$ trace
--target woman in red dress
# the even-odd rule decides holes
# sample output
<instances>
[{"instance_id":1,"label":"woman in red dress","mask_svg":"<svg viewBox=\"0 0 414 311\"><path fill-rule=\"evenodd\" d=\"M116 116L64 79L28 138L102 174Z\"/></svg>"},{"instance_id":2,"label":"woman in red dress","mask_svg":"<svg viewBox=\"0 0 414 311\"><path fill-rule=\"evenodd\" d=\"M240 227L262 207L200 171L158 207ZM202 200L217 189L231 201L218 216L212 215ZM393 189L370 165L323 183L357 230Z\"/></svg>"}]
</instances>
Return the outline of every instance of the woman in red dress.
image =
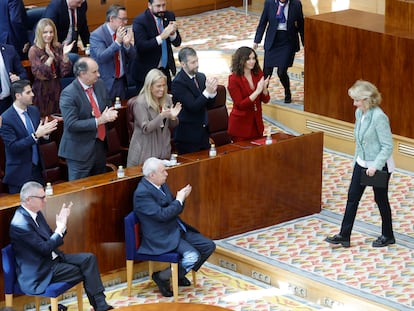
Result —
<instances>
[{"instance_id":1,"label":"woman in red dress","mask_svg":"<svg viewBox=\"0 0 414 311\"><path fill-rule=\"evenodd\" d=\"M234 142L262 137L264 129L261 103L268 103L270 99L268 88L269 78L265 79L258 63L256 51L249 47L240 47L235 53L232 58L232 62L231 69L232 73L229 77L228 84L228 90L233 101L233 108L229 117L229 122L228 131Z\"/></svg>"},{"instance_id":2,"label":"woman in red dress","mask_svg":"<svg viewBox=\"0 0 414 311\"><path fill-rule=\"evenodd\" d=\"M59 99L61 91L61 86L60 79L72 72L72 64L69 59L68 54L72 49L74 42L63 45L57 41L57 32L55 24L51 19L43 18L37 23L35 34L34 44L29 50L28 57L30 61L32 73L34 77L34 81L32 87L34 95L33 103L38 107L42 116L46 116L55 113L59 112Z\"/></svg>"}]
</instances>

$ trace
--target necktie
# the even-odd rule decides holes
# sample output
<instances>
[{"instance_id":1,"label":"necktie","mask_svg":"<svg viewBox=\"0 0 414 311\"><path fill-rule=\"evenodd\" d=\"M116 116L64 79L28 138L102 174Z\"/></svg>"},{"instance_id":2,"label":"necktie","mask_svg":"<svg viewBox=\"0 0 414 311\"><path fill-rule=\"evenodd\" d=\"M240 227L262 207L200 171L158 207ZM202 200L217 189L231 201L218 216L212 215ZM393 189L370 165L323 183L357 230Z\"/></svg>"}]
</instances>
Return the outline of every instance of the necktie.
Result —
<instances>
[{"instance_id":1,"label":"necktie","mask_svg":"<svg viewBox=\"0 0 414 311\"><path fill-rule=\"evenodd\" d=\"M35 133L31 120L26 110L25 112L24 110L23 114L25 118L26 128L29 135L31 135L34 133ZM39 157L37 145L35 142L32 146L32 163L35 165L37 165L39 160Z\"/></svg>"},{"instance_id":2,"label":"necktie","mask_svg":"<svg viewBox=\"0 0 414 311\"><path fill-rule=\"evenodd\" d=\"M279 2L276 18L278 19L279 23L285 23L286 21L285 14L284 16L284 11L286 3L281 3L279 0Z\"/></svg>"},{"instance_id":3,"label":"necktie","mask_svg":"<svg viewBox=\"0 0 414 311\"><path fill-rule=\"evenodd\" d=\"M93 96L93 87L89 87L91 88L86 89L93 112L95 118L99 118L101 114L101 113L97 104ZM104 124L100 124L99 126L98 124L97 135L98 139L102 140L102 142L105 138L105 126Z\"/></svg>"},{"instance_id":4,"label":"necktie","mask_svg":"<svg viewBox=\"0 0 414 311\"><path fill-rule=\"evenodd\" d=\"M199 90L199 85L197 81L196 76L195 76L191 79L193 79L194 83Z\"/></svg>"},{"instance_id":5,"label":"necktie","mask_svg":"<svg viewBox=\"0 0 414 311\"><path fill-rule=\"evenodd\" d=\"M162 46L161 44L162 49L161 64L161 65L163 68L167 68L168 59L167 44L166 40L162 40ZM164 29L163 25L162 20L161 18L157 18L158 27L159 33L162 33Z\"/></svg>"},{"instance_id":6,"label":"necktie","mask_svg":"<svg viewBox=\"0 0 414 311\"><path fill-rule=\"evenodd\" d=\"M76 14L75 9L70 9L71 13L72 25L71 24L72 36L72 41L77 41L77 27Z\"/></svg>"},{"instance_id":7,"label":"necktie","mask_svg":"<svg viewBox=\"0 0 414 311\"><path fill-rule=\"evenodd\" d=\"M178 218L176 220L179 226L183 232L187 232L187 229L182 221Z\"/></svg>"},{"instance_id":8,"label":"necktie","mask_svg":"<svg viewBox=\"0 0 414 311\"><path fill-rule=\"evenodd\" d=\"M120 53L118 49L117 53L116 51L114 56L115 66L115 77L118 78L120 77ZM116 39L116 31L113 35L114 42Z\"/></svg>"}]
</instances>

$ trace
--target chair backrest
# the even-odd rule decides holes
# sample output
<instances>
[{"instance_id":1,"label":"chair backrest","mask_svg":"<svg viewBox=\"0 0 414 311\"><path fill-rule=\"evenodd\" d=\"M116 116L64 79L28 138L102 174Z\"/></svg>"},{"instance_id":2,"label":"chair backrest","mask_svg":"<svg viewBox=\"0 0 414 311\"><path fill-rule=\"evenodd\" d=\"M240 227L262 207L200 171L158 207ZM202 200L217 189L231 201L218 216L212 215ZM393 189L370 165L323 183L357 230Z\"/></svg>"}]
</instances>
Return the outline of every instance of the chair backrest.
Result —
<instances>
[{"instance_id":1,"label":"chair backrest","mask_svg":"<svg viewBox=\"0 0 414 311\"><path fill-rule=\"evenodd\" d=\"M10 243L7 247L2 248L2 263L4 279L4 290L5 294L23 294L17 282L16 269L15 258L13 249Z\"/></svg>"},{"instance_id":2,"label":"chair backrest","mask_svg":"<svg viewBox=\"0 0 414 311\"><path fill-rule=\"evenodd\" d=\"M140 243L139 220L135 213L136 212L130 212L124 219L125 240L126 254L126 259L129 260L133 260L136 252L139 247Z\"/></svg>"},{"instance_id":3,"label":"chair backrest","mask_svg":"<svg viewBox=\"0 0 414 311\"><path fill-rule=\"evenodd\" d=\"M133 133L134 127L134 116L133 107L136 100L137 96L133 96L135 97L130 98L127 103L127 126L129 137L129 141L131 138Z\"/></svg>"},{"instance_id":4,"label":"chair backrest","mask_svg":"<svg viewBox=\"0 0 414 311\"><path fill-rule=\"evenodd\" d=\"M118 133L115 127L113 127L107 131L107 138L108 146L107 155L106 153L107 158L106 161L116 166L117 167L121 165L125 167L125 162L123 158L122 149Z\"/></svg>"},{"instance_id":5,"label":"chair backrest","mask_svg":"<svg viewBox=\"0 0 414 311\"><path fill-rule=\"evenodd\" d=\"M27 18L25 25L28 30L28 35L30 43L32 44L35 36L35 32L36 26L39 20L43 17L44 13L46 10L46 6L38 6L40 7L36 7L26 10Z\"/></svg>"},{"instance_id":6,"label":"chair backrest","mask_svg":"<svg viewBox=\"0 0 414 311\"><path fill-rule=\"evenodd\" d=\"M44 174L45 182L57 183L67 181L66 170L64 170L62 163L58 156L58 149L57 145L55 141L50 141L50 142L39 145L39 149L43 160L44 166Z\"/></svg>"},{"instance_id":7,"label":"chair backrest","mask_svg":"<svg viewBox=\"0 0 414 311\"><path fill-rule=\"evenodd\" d=\"M217 90L217 95L215 99L214 105L210 106L208 110L209 129L210 133L210 137L214 142L218 146L226 144L231 143L231 138L227 131L228 129L228 113L226 103L226 88L222 85L218 85Z\"/></svg>"}]
</instances>

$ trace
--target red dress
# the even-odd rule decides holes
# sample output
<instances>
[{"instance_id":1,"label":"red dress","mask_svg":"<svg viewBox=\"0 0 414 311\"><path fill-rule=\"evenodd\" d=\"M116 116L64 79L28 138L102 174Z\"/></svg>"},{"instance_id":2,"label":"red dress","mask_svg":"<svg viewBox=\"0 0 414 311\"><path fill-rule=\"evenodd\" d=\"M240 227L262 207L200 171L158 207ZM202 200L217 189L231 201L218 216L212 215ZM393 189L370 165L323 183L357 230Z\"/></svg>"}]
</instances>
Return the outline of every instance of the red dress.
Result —
<instances>
[{"instance_id":1,"label":"red dress","mask_svg":"<svg viewBox=\"0 0 414 311\"><path fill-rule=\"evenodd\" d=\"M228 85L228 90L233 101L233 108L230 114L229 119L228 132L232 137L233 141L239 141L262 137L263 135L264 127L262 117L262 110L261 103L268 103L270 99L269 93L268 95L261 94L252 102L249 97L254 91L263 75L262 70L256 75L252 74L252 78L255 89L251 89L248 81L244 75L240 76L233 73L229 76Z\"/></svg>"}]
</instances>

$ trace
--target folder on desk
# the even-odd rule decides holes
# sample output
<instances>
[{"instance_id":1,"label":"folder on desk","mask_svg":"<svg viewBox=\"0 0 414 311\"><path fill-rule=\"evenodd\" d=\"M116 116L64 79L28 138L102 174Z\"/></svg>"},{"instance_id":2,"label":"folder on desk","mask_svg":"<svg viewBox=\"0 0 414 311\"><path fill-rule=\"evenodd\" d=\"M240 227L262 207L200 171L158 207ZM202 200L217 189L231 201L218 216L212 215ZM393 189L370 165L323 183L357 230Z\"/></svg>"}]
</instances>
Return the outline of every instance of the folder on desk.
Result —
<instances>
[{"instance_id":1,"label":"folder on desk","mask_svg":"<svg viewBox=\"0 0 414 311\"><path fill-rule=\"evenodd\" d=\"M251 141L252 144L259 145L265 145L266 143L266 137L264 137ZM275 143L276 141L276 139L272 138L272 143Z\"/></svg>"},{"instance_id":2,"label":"folder on desk","mask_svg":"<svg viewBox=\"0 0 414 311\"><path fill-rule=\"evenodd\" d=\"M360 183L361 185L378 187L381 188L386 188L388 183L388 173L385 171L380 170L382 171L377 170L373 176L368 176L366 173L366 169L361 170L361 178Z\"/></svg>"}]
</instances>

